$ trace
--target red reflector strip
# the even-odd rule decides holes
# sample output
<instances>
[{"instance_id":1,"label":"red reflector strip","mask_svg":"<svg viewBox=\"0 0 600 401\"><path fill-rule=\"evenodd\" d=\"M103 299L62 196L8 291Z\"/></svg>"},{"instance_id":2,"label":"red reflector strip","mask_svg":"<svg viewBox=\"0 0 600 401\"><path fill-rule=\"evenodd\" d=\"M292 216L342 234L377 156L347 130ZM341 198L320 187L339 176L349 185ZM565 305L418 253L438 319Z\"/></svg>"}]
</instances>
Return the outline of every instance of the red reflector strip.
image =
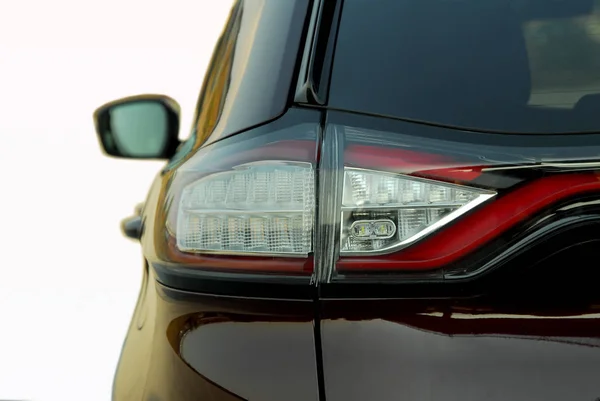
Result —
<instances>
[{"instance_id":1,"label":"red reflector strip","mask_svg":"<svg viewBox=\"0 0 600 401\"><path fill-rule=\"evenodd\" d=\"M362 145L348 145L345 151L344 160L347 166L409 174L426 178L433 178L451 182L458 181L466 182L474 180L482 174L482 170L486 166L470 166L472 161L463 160L459 161L446 156L434 154L428 154L404 149L392 148L393 149Z\"/></svg>"},{"instance_id":2,"label":"red reflector strip","mask_svg":"<svg viewBox=\"0 0 600 401\"><path fill-rule=\"evenodd\" d=\"M487 242L499 236L510 228L532 216L543 209L557 202L573 196L600 190L600 177L595 174L588 173L584 174L558 175L545 177L518 188L460 218L456 222L414 246L390 255L365 257L342 257L337 264L337 271L368 270L400 270L411 271L431 270L441 268L472 252Z\"/></svg>"},{"instance_id":3,"label":"red reflector strip","mask_svg":"<svg viewBox=\"0 0 600 401\"><path fill-rule=\"evenodd\" d=\"M177 249L174 238L169 236L167 253L169 258L168 262L185 265L186 268L207 270L239 272L260 273L279 273L289 275L311 275L314 269L314 260L312 256L305 258L270 257L258 256L245 256L209 254L194 254L182 252Z\"/></svg>"},{"instance_id":4,"label":"red reflector strip","mask_svg":"<svg viewBox=\"0 0 600 401\"><path fill-rule=\"evenodd\" d=\"M402 149L395 149L385 148L363 145L354 145L350 144L345 150L345 162L351 164L355 164L365 168L378 168L384 166L391 169L406 168L413 168L422 169L426 167L446 166L455 161L445 156L425 153Z\"/></svg>"},{"instance_id":5,"label":"red reflector strip","mask_svg":"<svg viewBox=\"0 0 600 401\"><path fill-rule=\"evenodd\" d=\"M426 170L417 172L411 175L419 177L442 180L453 182L468 182L476 179L482 174L482 170L487 166L477 166L473 167L465 167L449 168Z\"/></svg>"},{"instance_id":6,"label":"red reflector strip","mask_svg":"<svg viewBox=\"0 0 600 401\"><path fill-rule=\"evenodd\" d=\"M249 149L239 153L231 155L220 161L224 164L242 164L248 162L253 162L268 159L273 159L275 155L277 159L288 161L299 161L312 162L316 160L316 149L314 141L304 140L282 140L253 149Z\"/></svg>"}]
</instances>

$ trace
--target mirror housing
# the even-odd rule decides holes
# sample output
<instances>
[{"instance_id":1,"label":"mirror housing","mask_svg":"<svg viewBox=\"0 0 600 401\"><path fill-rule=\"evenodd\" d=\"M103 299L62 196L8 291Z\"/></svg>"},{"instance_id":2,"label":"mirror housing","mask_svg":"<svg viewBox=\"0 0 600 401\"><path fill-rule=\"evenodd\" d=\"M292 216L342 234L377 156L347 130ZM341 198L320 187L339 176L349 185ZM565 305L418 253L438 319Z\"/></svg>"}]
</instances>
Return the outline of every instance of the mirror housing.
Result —
<instances>
[{"instance_id":1,"label":"mirror housing","mask_svg":"<svg viewBox=\"0 0 600 401\"><path fill-rule=\"evenodd\" d=\"M96 131L102 148L107 155L120 158L141 159L169 159L174 155L180 143L178 136L180 120L180 106L176 101L169 97L162 95L147 94L123 98L104 104L94 112L94 120Z\"/></svg>"}]
</instances>

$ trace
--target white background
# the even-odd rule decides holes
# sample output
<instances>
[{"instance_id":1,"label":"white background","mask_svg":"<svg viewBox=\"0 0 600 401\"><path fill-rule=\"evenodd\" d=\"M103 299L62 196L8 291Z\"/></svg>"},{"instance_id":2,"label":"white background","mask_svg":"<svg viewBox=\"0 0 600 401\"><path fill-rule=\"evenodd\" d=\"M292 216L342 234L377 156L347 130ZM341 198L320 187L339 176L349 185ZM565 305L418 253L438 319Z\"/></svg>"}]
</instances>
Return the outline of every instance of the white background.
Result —
<instances>
[{"instance_id":1,"label":"white background","mask_svg":"<svg viewBox=\"0 0 600 401\"><path fill-rule=\"evenodd\" d=\"M103 103L124 96L145 93L165 93L178 100L183 108L182 135L187 135L200 86L215 43L229 11L231 0L83 0L0 0L0 282L0 399L45 400L109 400L114 370L140 285L142 266L139 246L121 235L119 225L121 219L130 215L135 205L144 200L149 185L162 163L117 160L104 157L99 149L91 118L94 109Z\"/></svg>"}]
</instances>

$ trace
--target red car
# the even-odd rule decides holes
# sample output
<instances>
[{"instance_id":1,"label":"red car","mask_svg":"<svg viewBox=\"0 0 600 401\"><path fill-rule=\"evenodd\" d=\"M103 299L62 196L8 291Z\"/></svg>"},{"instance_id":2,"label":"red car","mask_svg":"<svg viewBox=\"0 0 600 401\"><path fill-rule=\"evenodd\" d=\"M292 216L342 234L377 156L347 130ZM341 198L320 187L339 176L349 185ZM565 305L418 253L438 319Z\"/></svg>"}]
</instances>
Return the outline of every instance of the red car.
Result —
<instances>
[{"instance_id":1,"label":"red car","mask_svg":"<svg viewBox=\"0 0 600 401\"><path fill-rule=\"evenodd\" d=\"M142 242L144 281L114 381L113 401L255 400L260 401L595 401L600 395L600 2L587 0L237 0L219 41L202 89L192 131L186 140L179 141L179 105L167 96L145 95L118 100L97 109L95 123L103 149L109 156L167 161L138 212L122 223L125 234Z\"/></svg>"}]
</instances>

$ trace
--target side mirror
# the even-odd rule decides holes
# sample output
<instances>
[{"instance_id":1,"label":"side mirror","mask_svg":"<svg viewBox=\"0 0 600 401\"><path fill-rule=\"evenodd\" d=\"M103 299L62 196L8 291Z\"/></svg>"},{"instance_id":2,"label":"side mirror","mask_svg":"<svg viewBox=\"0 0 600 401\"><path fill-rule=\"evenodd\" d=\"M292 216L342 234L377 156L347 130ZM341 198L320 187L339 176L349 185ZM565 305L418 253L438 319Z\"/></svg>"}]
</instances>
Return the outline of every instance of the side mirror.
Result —
<instances>
[{"instance_id":1,"label":"side mirror","mask_svg":"<svg viewBox=\"0 0 600 401\"><path fill-rule=\"evenodd\" d=\"M115 157L137 159L168 159L172 157L180 143L178 139L180 106L175 100L163 95L142 95L124 98L103 105L94 112L94 122L100 142L105 153Z\"/></svg>"}]
</instances>

